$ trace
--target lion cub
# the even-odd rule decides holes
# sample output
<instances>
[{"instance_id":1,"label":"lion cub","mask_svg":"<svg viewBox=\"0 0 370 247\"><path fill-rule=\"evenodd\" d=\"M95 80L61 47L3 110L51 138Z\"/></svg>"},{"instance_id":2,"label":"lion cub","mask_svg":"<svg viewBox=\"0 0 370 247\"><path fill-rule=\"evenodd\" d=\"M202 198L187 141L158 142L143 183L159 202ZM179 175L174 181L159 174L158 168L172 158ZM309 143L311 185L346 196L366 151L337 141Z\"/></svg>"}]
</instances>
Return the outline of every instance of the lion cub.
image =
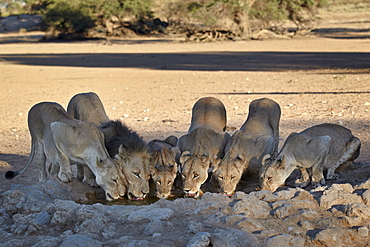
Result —
<instances>
[{"instance_id":1,"label":"lion cub","mask_svg":"<svg viewBox=\"0 0 370 247\"><path fill-rule=\"evenodd\" d=\"M324 185L325 181L323 174L323 170L327 170L327 174L326 179L337 179L338 175L333 172L342 164L346 162L352 162L359 156L361 144L360 140L352 135L350 130L342 126L334 124L321 124L309 128L299 133L292 133L286 140L282 149L277 157L272 159L267 154L264 158L264 165L261 173L260 184L262 190L269 190L273 192L279 187L283 185L285 181L295 169L301 170L301 178L297 181L297 185L301 187L306 187L311 180L313 187L317 187L320 183Z\"/></svg>"},{"instance_id":2,"label":"lion cub","mask_svg":"<svg viewBox=\"0 0 370 247\"><path fill-rule=\"evenodd\" d=\"M225 151L225 155L219 165L214 167L213 174L214 178L218 181L221 193L230 196L233 194L243 174L247 169L252 172L259 174L260 167L262 166L262 158L267 154L276 155L278 151L279 131L279 124L281 113L280 106L273 100L266 98L254 100L250 103L248 116L246 120L239 130L235 132L226 146Z\"/></svg>"},{"instance_id":3,"label":"lion cub","mask_svg":"<svg viewBox=\"0 0 370 247\"><path fill-rule=\"evenodd\" d=\"M148 144L151 155L150 160L149 167L151 178L149 181L150 189L150 196L154 196L160 198L166 198L170 196L171 192L175 185L175 181L178 171L178 166L176 161L176 157L181 151L175 146L177 142L177 137L173 136L169 136L164 140L160 140L156 139L149 142Z\"/></svg>"}]
</instances>

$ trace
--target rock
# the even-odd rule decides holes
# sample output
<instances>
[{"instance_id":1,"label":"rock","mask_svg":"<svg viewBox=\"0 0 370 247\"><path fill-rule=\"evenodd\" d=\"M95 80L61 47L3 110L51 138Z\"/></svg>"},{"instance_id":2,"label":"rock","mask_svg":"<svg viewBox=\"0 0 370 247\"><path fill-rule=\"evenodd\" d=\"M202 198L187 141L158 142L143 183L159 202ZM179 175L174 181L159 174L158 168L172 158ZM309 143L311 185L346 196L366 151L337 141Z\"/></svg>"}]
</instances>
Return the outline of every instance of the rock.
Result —
<instances>
[{"instance_id":1,"label":"rock","mask_svg":"<svg viewBox=\"0 0 370 247\"><path fill-rule=\"evenodd\" d=\"M187 227L188 229L188 233L194 233L194 234L198 232L202 231L203 227L204 227L203 223L194 221L190 221Z\"/></svg>"},{"instance_id":2,"label":"rock","mask_svg":"<svg viewBox=\"0 0 370 247\"><path fill-rule=\"evenodd\" d=\"M242 199L234 199L235 203L234 202L230 203L230 204L232 208L232 214L242 214L247 217L256 218L265 218L269 216L271 208L267 202L259 200L258 197L245 195Z\"/></svg>"},{"instance_id":3,"label":"rock","mask_svg":"<svg viewBox=\"0 0 370 247\"><path fill-rule=\"evenodd\" d=\"M299 224L298 225L302 227L307 230L311 230L315 228L314 227L309 221L301 221L297 223Z\"/></svg>"},{"instance_id":4,"label":"rock","mask_svg":"<svg viewBox=\"0 0 370 247\"><path fill-rule=\"evenodd\" d=\"M60 246L61 247L102 247L103 245L102 243L87 236L82 235L78 234L75 234L68 237L64 240Z\"/></svg>"},{"instance_id":5,"label":"rock","mask_svg":"<svg viewBox=\"0 0 370 247\"><path fill-rule=\"evenodd\" d=\"M156 218L160 220L169 220L174 214L173 210L172 210L168 208L152 208L148 207L132 212L128 217L128 221L133 222L137 222L142 220L149 221L153 218Z\"/></svg>"},{"instance_id":6,"label":"rock","mask_svg":"<svg viewBox=\"0 0 370 247\"><path fill-rule=\"evenodd\" d=\"M212 233L211 238L211 245L214 246L230 247L245 246L249 246L251 247L258 246L258 242L257 238L250 233L243 231L237 230L232 228L228 228L226 229L217 229Z\"/></svg>"},{"instance_id":7,"label":"rock","mask_svg":"<svg viewBox=\"0 0 370 247\"><path fill-rule=\"evenodd\" d=\"M317 202L315 201L301 200L303 201L293 201L285 203L281 206L275 209L273 213L276 217L280 218L284 218L296 214L303 209L310 209L310 211L306 211L302 211L302 213L306 213L308 215L309 212L313 213L315 208L318 208ZM280 202L275 202L272 207L275 208L274 204L280 204Z\"/></svg>"},{"instance_id":8,"label":"rock","mask_svg":"<svg viewBox=\"0 0 370 247\"><path fill-rule=\"evenodd\" d=\"M106 224L108 221L106 217L102 214L96 210L94 210L89 206L85 206L87 207L82 207L77 211L75 216L77 219L76 225L74 229L75 232L79 234L85 235L96 234L101 234L101 233L106 226Z\"/></svg>"},{"instance_id":9,"label":"rock","mask_svg":"<svg viewBox=\"0 0 370 247\"><path fill-rule=\"evenodd\" d=\"M354 189L368 189L369 191L370 187L370 179L369 179L364 182L360 184L355 186Z\"/></svg>"},{"instance_id":10,"label":"rock","mask_svg":"<svg viewBox=\"0 0 370 247\"><path fill-rule=\"evenodd\" d=\"M301 237L289 235L290 234L282 234L280 235L274 236L267 239L265 245L263 246L267 247L286 246L303 247L305 243L305 239Z\"/></svg>"},{"instance_id":11,"label":"rock","mask_svg":"<svg viewBox=\"0 0 370 247\"><path fill-rule=\"evenodd\" d=\"M246 229L247 231L252 232L258 231L265 230L265 227L257 220L249 217L245 217L247 218L244 218L238 222L237 223L235 226L239 228Z\"/></svg>"},{"instance_id":12,"label":"rock","mask_svg":"<svg viewBox=\"0 0 370 247\"><path fill-rule=\"evenodd\" d=\"M369 227L367 226L361 226L363 227L359 227L357 230L358 234L363 237L368 237L369 235Z\"/></svg>"},{"instance_id":13,"label":"rock","mask_svg":"<svg viewBox=\"0 0 370 247\"><path fill-rule=\"evenodd\" d=\"M348 183L344 184L339 184L335 183L331 185L328 189L329 190L343 190L347 192L352 193L354 190L352 186Z\"/></svg>"},{"instance_id":14,"label":"rock","mask_svg":"<svg viewBox=\"0 0 370 247\"><path fill-rule=\"evenodd\" d=\"M160 233L164 231L164 223L160 220L157 218L153 218L150 223L146 226L143 233L148 236L152 236L156 233Z\"/></svg>"},{"instance_id":15,"label":"rock","mask_svg":"<svg viewBox=\"0 0 370 247\"><path fill-rule=\"evenodd\" d=\"M193 236L189 242L188 241L187 247L208 247L210 243L211 234L207 232L199 232Z\"/></svg>"},{"instance_id":16,"label":"rock","mask_svg":"<svg viewBox=\"0 0 370 247\"><path fill-rule=\"evenodd\" d=\"M361 195L363 200L366 205L370 206L370 189L367 190Z\"/></svg>"},{"instance_id":17,"label":"rock","mask_svg":"<svg viewBox=\"0 0 370 247\"><path fill-rule=\"evenodd\" d=\"M313 242L320 246L334 246L341 247L354 246L355 243L358 243L358 236L359 238L357 231L356 231L352 229L334 228L330 228L328 229L324 229L317 233L313 240Z\"/></svg>"},{"instance_id":18,"label":"rock","mask_svg":"<svg viewBox=\"0 0 370 247\"><path fill-rule=\"evenodd\" d=\"M345 212L347 216L352 217L361 217L367 219L369 219L370 217L370 206L368 206L362 203L353 203L355 204L350 204L345 206Z\"/></svg>"},{"instance_id":19,"label":"rock","mask_svg":"<svg viewBox=\"0 0 370 247\"><path fill-rule=\"evenodd\" d=\"M61 245L62 241L60 238L54 237L47 237L46 235L46 237L37 243L31 246L34 247L57 247Z\"/></svg>"},{"instance_id":20,"label":"rock","mask_svg":"<svg viewBox=\"0 0 370 247\"><path fill-rule=\"evenodd\" d=\"M50 223L51 221L51 216L45 211L41 211L43 212L38 213L36 217L36 220L39 225L46 225Z\"/></svg>"},{"instance_id":21,"label":"rock","mask_svg":"<svg viewBox=\"0 0 370 247\"><path fill-rule=\"evenodd\" d=\"M323 192L323 194L319 200L319 203L321 207L328 209L332 207L334 205L343 205L355 203L361 203L363 202L361 196L354 194L351 193L342 189L337 190L331 189ZM343 187L338 187L341 188Z\"/></svg>"}]
</instances>

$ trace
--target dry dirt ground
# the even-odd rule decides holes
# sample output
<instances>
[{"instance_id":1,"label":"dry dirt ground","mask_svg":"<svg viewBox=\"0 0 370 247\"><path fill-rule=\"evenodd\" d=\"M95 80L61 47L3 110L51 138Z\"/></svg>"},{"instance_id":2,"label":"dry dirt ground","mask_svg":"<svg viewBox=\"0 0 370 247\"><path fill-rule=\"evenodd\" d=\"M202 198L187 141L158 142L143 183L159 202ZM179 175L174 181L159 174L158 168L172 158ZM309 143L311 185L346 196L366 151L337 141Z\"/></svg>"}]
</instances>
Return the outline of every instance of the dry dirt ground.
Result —
<instances>
[{"instance_id":1,"label":"dry dirt ground","mask_svg":"<svg viewBox=\"0 0 370 247\"><path fill-rule=\"evenodd\" d=\"M40 33L12 34L0 34L0 174L1 178L0 193L9 189L12 184L35 184L39 178L36 165L23 174L10 181L3 178L7 170L18 170L26 164L30 151L30 136L27 125L27 113L34 104L43 101L55 101L66 107L72 96L78 93L94 91L99 95L110 118L120 119L137 132L147 141L172 135L179 137L187 132L190 122L192 105L201 97L212 96L219 98L226 106L230 133L241 126L247 117L249 104L252 100L265 97L271 98L280 104L282 111L280 127L281 147L286 137L292 132L298 132L313 125L323 123L337 123L351 129L354 135L361 139L362 147L357 166L345 168L340 181L357 182L370 177L370 121L370 13L341 13L324 19L316 32L299 38L274 40L203 43L185 43L178 40L158 39L147 39L113 40L109 43L97 41L58 43L37 43L34 38Z\"/></svg>"}]
</instances>

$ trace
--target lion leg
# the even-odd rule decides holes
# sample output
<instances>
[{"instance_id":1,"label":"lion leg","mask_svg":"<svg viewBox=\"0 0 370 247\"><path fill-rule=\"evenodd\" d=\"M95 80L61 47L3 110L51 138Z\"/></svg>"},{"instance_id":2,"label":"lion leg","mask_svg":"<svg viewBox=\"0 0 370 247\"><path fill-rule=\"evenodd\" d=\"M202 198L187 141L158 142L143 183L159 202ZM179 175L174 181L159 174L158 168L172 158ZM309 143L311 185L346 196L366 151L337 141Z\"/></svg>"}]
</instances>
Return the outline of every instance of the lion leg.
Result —
<instances>
[{"instance_id":1,"label":"lion leg","mask_svg":"<svg viewBox=\"0 0 370 247\"><path fill-rule=\"evenodd\" d=\"M334 164L329 168L327 170L327 174L326 179L329 180L336 180L339 178L339 174L335 174L335 171L339 166L348 161L353 160L358 157L361 144L360 140L356 137L352 137L350 141L347 143L342 155L335 164Z\"/></svg>"},{"instance_id":2,"label":"lion leg","mask_svg":"<svg viewBox=\"0 0 370 247\"><path fill-rule=\"evenodd\" d=\"M58 164L51 163L50 166L49 173L51 177L56 177L59 172L60 168Z\"/></svg>"},{"instance_id":3,"label":"lion leg","mask_svg":"<svg viewBox=\"0 0 370 247\"><path fill-rule=\"evenodd\" d=\"M69 161L69 159L65 154L58 151L59 157L59 161L60 169L58 174L58 178L62 181L67 183L68 182L72 181L72 172L71 165Z\"/></svg>"},{"instance_id":4,"label":"lion leg","mask_svg":"<svg viewBox=\"0 0 370 247\"><path fill-rule=\"evenodd\" d=\"M77 175L77 179L82 182L84 179L84 165L82 164L76 164Z\"/></svg>"},{"instance_id":5,"label":"lion leg","mask_svg":"<svg viewBox=\"0 0 370 247\"><path fill-rule=\"evenodd\" d=\"M313 188L316 188L320 186L320 185L324 185L326 181L325 180L323 174L323 166L320 164L315 164L312 168L312 176L311 183Z\"/></svg>"},{"instance_id":6,"label":"lion leg","mask_svg":"<svg viewBox=\"0 0 370 247\"><path fill-rule=\"evenodd\" d=\"M85 182L91 186L92 187L98 187L100 186L96 183L95 176L92 172L90 168L88 166L84 165L83 167L84 175L83 182Z\"/></svg>"},{"instance_id":7,"label":"lion leg","mask_svg":"<svg viewBox=\"0 0 370 247\"><path fill-rule=\"evenodd\" d=\"M36 152L35 152L37 156L36 157L36 163L38 164L39 172L39 181L43 181L46 180L47 176L46 167L46 155L45 155L43 146L42 142L38 142L37 148Z\"/></svg>"},{"instance_id":8,"label":"lion leg","mask_svg":"<svg viewBox=\"0 0 370 247\"><path fill-rule=\"evenodd\" d=\"M310 182L310 177L308 172L306 168L299 168L301 175L296 181L295 179L295 186L300 188L304 188L307 187Z\"/></svg>"}]
</instances>

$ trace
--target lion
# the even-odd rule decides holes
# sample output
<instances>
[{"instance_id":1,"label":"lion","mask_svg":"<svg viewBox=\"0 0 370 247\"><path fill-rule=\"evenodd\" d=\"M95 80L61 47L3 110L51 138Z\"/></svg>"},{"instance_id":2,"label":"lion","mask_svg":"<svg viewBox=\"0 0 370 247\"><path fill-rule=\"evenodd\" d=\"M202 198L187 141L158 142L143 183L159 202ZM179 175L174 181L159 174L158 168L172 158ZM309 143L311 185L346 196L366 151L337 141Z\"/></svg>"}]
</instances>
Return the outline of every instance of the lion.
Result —
<instances>
[{"instance_id":1,"label":"lion","mask_svg":"<svg viewBox=\"0 0 370 247\"><path fill-rule=\"evenodd\" d=\"M69 113L72 117L84 121L94 122L104 134L105 145L111 157L114 157L119 163L121 172L123 173L126 178L127 196L129 200L143 200L149 192L149 158L150 156L147 145L137 133L129 129L128 127L118 120L110 120L105 111L103 105L98 96L94 93L84 93L73 96L67 108ZM91 177L91 172L87 169L82 170L78 169L80 174L84 174L84 177Z\"/></svg>"},{"instance_id":2,"label":"lion","mask_svg":"<svg viewBox=\"0 0 370 247\"><path fill-rule=\"evenodd\" d=\"M100 126L101 124L110 120L106 113L103 105L100 99L97 94L93 92L83 93L77 94L71 98L68 104L67 108L67 112L72 118L77 119L83 121L88 121Z\"/></svg>"},{"instance_id":3,"label":"lion","mask_svg":"<svg viewBox=\"0 0 370 247\"><path fill-rule=\"evenodd\" d=\"M254 100L250 103L248 117L240 129L233 134L225 149L225 155L219 164L214 167L213 172L213 176L218 183L220 190L224 195L231 196L234 192L243 175L246 171L251 172L254 174L259 174L260 167L262 166L262 158L267 154L276 155L278 150L279 134L279 124L281 113L280 106L273 100L266 98Z\"/></svg>"},{"instance_id":4,"label":"lion","mask_svg":"<svg viewBox=\"0 0 370 247\"><path fill-rule=\"evenodd\" d=\"M96 182L105 192L107 200L117 199L124 195L126 191L124 184L124 178L117 168L117 164L109 155L104 145L104 139L103 135L95 125L88 122L84 122L72 119L67 113L61 105L51 102L42 102L33 106L30 110L28 116L28 124L31 137L31 152L29 160L25 167L18 171L7 171L6 178L11 179L18 175L24 173L35 158L40 171L39 180L42 181L47 178L46 163L48 161L54 166L59 166L58 178L65 183L70 182L72 178L71 162L75 162L87 165L94 174L96 178Z\"/></svg>"},{"instance_id":5,"label":"lion","mask_svg":"<svg viewBox=\"0 0 370 247\"><path fill-rule=\"evenodd\" d=\"M229 134L225 132L227 119L226 118L226 110L223 104L219 99L212 97L206 97L198 100L193 107L192 112L191 124L187 134L180 137L177 144L181 152L180 160L181 168L181 174L183 182L183 189L186 196L194 197L197 198L202 194L201 185L205 183L208 177L208 172L215 166L219 163L223 155L223 151L226 144L230 138Z\"/></svg>"},{"instance_id":6,"label":"lion","mask_svg":"<svg viewBox=\"0 0 370 247\"><path fill-rule=\"evenodd\" d=\"M105 137L105 145L111 157L115 157L119 162L122 172L126 178L127 184L127 197L131 200L142 200L150 193L149 184L150 175L149 164L150 155L147 143L134 131L129 128L120 121L118 120L111 120L100 125L100 129L103 133Z\"/></svg>"},{"instance_id":7,"label":"lion","mask_svg":"<svg viewBox=\"0 0 370 247\"><path fill-rule=\"evenodd\" d=\"M91 122L99 126L103 123L109 121L109 117L107 115L102 102L97 94L93 92L87 93L82 93L74 95L69 102L67 108L67 113L73 118L82 121L86 121ZM86 166L80 164L76 164L77 166L77 178L81 181L85 181L92 186L96 187L95 179L90 169Z\"/></svg>"},{"instance_id":8,"label":"lion","mask_svg":"<svg viewBox=\"0 0 370 247\"><path fill-rule=\"evenodd\" d=\"M300 187L305 187L311 182L313 188L325 183L323 171L327 170L326 180L334 180L338 179L339 175L335 174L335 170L342 164L346 162L353 162L359 156L361 144L360 139L352 135L351 130L339 125L326 123L311 127L299 133L292 133L286 140L277 158L271 159L267 154L263 159L263 168L261 171L260 184L262 190L269 190L273 192L283 185L285 181L295 169L301 170L301 177L296 181L296 185Z\"/></svg>"}]
</instances>

